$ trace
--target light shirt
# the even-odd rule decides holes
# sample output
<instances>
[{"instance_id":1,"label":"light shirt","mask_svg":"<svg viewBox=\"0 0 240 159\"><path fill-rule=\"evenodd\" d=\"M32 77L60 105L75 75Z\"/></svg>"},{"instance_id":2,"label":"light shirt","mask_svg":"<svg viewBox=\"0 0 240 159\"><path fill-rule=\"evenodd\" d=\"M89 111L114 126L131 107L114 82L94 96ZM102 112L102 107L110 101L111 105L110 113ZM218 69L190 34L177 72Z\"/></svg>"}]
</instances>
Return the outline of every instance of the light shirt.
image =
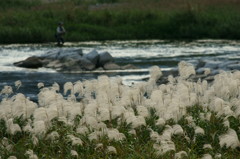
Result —
<instances>
[{"instance_id":1,"label":"light shirt","mask_svg":"<svg viewBox=\"0 0 240 159\"><path fill-rule=\"evenodd\" d=\"M65 32L65 28L62 26L58 26L56 32L57 30L57 34L64 34Z\"/></svg>"}]
</instances>

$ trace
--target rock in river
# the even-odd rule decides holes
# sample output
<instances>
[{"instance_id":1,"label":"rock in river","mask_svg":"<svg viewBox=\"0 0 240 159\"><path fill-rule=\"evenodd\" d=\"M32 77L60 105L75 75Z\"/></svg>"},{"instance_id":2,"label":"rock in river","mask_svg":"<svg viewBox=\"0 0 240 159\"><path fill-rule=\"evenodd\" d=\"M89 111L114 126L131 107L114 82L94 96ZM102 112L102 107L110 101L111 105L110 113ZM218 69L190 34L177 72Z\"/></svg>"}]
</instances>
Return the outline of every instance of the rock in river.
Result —
<instances>
[{"instance_id":1,"label":"rock in river","mask_svg":"<svg viewBox=\"0 0 240 159\"><path fill-rule=\"evenodd\" d=\"M95 50L91 51L87 54L83 54L83 51L80 49L73 49L73 50L66 52L68 51L62 51L48 52L45 54L39 57L35 56L30 57L25 60L14 63L15 66L29 68L37 68L41 67L50 68L54 69L58 71L89 71L97 69L102 68L105 70L110 70L129 69L126 67L122 67L115 63L114 64L114 59L111 55L111 54L107 52L99 53Z\"/></svg>"}]
</instances>

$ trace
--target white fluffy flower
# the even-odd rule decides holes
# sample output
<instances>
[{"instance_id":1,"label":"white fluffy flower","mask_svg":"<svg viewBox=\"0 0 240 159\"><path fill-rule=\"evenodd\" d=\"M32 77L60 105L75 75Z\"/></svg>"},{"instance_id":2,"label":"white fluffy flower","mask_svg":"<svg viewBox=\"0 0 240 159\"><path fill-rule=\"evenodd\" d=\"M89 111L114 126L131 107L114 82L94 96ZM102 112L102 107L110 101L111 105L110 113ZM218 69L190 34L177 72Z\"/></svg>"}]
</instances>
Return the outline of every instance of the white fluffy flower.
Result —
<instances>
[{"instance_id":1,"label":"white fluffy flower","mask_svg":"<svg viewBox=\"0 0 240 159\"><path fill-rule=\"evenodd\" d=\"M5 87L1 90L0 95L3 94L9 95L13 93L12 87L10 86L3 86Z\"/></svg>"},{"instance_id":2,"label":"white fluffy flower","mask_svg":"<svg viewBox=\"0 0 240 159\"><path fill-rule=\"evenodd\" d=\"M106 134L102 131L93 131L92 133L88 134L88 139L91 141L95 140L99 140L101 137L105 135Z\"/></svg>"},{"instance_id":3,"label":"white fluffy flower","mask_svg":"<svg viewBox=\"0 0 240 159\"><path fill-rule=\"evenodd\" d=\"M227 118L223 121L223 125L226 127L230 128L230 123L228 119Z\"/></svg>"},{"instance_id":4,"label":"white fluffy flower","mask_svg":"<svg viewBox=\"0 0 240 159\"><path fill-rule=\"evenodd\" d=\"M12 117L11 120L10 118L7 122L7 129L9 133L13 135L17 133L17 132L21 132L21 129L19 125L18 124L14 124L13 121Z\"/></svg>"},{"instance_id":5,"label":"white fluffy flower","mask_svg":"<svg viewBox=\"0 0 240 159\"><path fill-rule=\"evenodd\" d=\"M126 138L124 134L119 132L118 129L108 129L107 131L107 135L110 140L113 140L120 141Z\"/></svg>"},{"instance_id":6,"label":"white fluffy flower","mask_svg":"<svg viewBox=\"0 0 240 159\"><path fill-rule=\"evenodd\" d=\"M184 133L184 132L181 126L177 124L175 126L174 124L172 128L173 130L173 134L178 135L183 135Z\"/></svg>"},{"instance_id":7,"label":"white fluffy flower","mask_svg":"<svg viewBox=\"0 0 240 159\"><path fill-rule=\"evenodd\" d=\"M38 95L38 101L39 105L44 107L48 106L53 103L58 104L58 101L60 105L60 103L63 98L62 95L61 95L57 93L56 92L55 90L47 88L43 88Z\"/></svg>"},{"instance_id":8,"label":"white fluffy flower","mask_svg":"<svg viewBox=\"0 0 240 159\"><path fill-rule=\"evenodd\" d=\"M99 115L98 113L98 119L100 119L100 121L105 121L110 120L110 112L108 108L106 107L100 107L99 109L98 107L98 111Z\"/></svg>"},{"instance_id":9,"label":"white fluffy flower","mask_svg":"<svg viewBox=\"0 0 240 159\"><path fill-rule=\"evenodd\" d=\"M44 83L41 82L37 84L38 89L39 88L43 88L44 87Z\"/></svg>"},{"instance_id":10,"label":"white fluffy flower","mask_svg":"<svg viewBox=\"0 0 240 159\"><path fill-rule=\"evenodd\" d=\"M174 75L169 75L168 77L168 81L172 84L176 82L176 79L172 76Z\"/></svg>"},{"instance_id":11,"label":"white fluffy flower","mask_svg":"<svg viewBox=\"0 0 240 159\"><path fill-rule=\"evenodd\" d=\"M98 106L96 102L91 102L85 107L84 112L84 114L88 116L96 116L97 112L97 108Z\"/></svg>"},{"instance_id":12,"label":"white fluffy flower","mask_svg":"<svg viewBox=\"0 0 240 159\"><path fill-rule=\"evenodd\" d=\"M58 132L55 131L51 132L51 133L47 135L46 139L51 139L49 140L53 141L59 138L59 136Z\"/></svg>"},{"instance_id":13,"label":"white fluffy flower","mask_svg":"<svg viewBox=\"0 0 240 159\"><path fill-rule=\"evenodd\" d=\"M107 146L107 153L112 154L117 154L117 151L115 147L111 146Z\"/></svg>"},{"instance_id":14,"label":"white fluffy flower","mask_svg":"<svg viewBox=\"0 0 240 159\"><path fill-rule=\"evenodd\" d=\"M160 141L164 140L167 141L171 141L171 137L173 133L173 130L171 126L167 125L166 125L164 130L161 136L160 137Z\"/></svg>"},{"instance_id":15,"label":"white fluffy flower","mask_svg":"<svg viewBox=\"0 0 240 159\"><path fill-rule=\"evenodd\" d=\"M78 153L74 150L71 150L71 156L76 157L78 157Z\"/></svg>"},{"instance_id":16,"label":"white fluffy flower","mask_svg":"<svg viewBox=\"0 0 240 159\"><path fill-rule=\"evenodd\" d=\"M164 126L165 124L165 120L163 118L159 118L156 122L156 125L159 126Z\"/></svg>"},{"instance_id":17,"label":"white fluffy flower","mask_svg":"<svg viewBox=\"0 0 240 159\"><path fill-rule=\"evenodd\" d=\"M102 143L98 143L95 148L95 150L102 149L103 149L103 144Z\"/></svg>"},{"instance_id":18,"label":"white fluffy flower","mask_svg":"<svg viewBox=\"0 0 240 159\"><path fill-rule=\"evenodd\" d=\"M85 135L89 132L89 129L85 126L80 126L82 127L78 127L76 130L76 132L80 134Z\"/></svg>"},{"instance_id":19,"label":"white fluffy flower","mask_svg":"<svg viewBox=\"0 0 240 159\"><path fill-rule=\"evenodd\" d=\"M184 61L181 61L178 65L179 72L180 76L184 79L187 79L190 75L194 75L196 74L195 69L193 65Z\"/></svg>"},{"instance_id":20,"label":"white fluffy flower","mask_svg":"<svg viewBox=\"0 0 240 159\"><path fill-rule=\"evenodd\" d=\"M152 66L150 69L150 80L156 81L162 76L162 72L160 68L157 66Z\"/></svg>"},{"instance_id":21,"label":"white fluffy flower","mask_svg":"<svg viewBox=\"0 0 240 159\"><path fill-rule=\"evenodd\" d=\"M58 120L59 121L64 123L64 124L72 126L73 124L73 122L72 121L68 121L68 119L66 117L62 116L63 117L59 117Z\"/></svg>"},{"instance_id":22,"label":"white fluffy flower","mask_svg":"<svg viewBox=\"0 0 240 159\"><path fill-rule=\"evenodd\" d=\"M239 140L237 134L235 130L231 129L229 129L227 133L220 136L219 138L220 142L219 143L222 148L225 144L228 149L229 147L234 149L235 148L239 146L240 146Z\"/></svg>"},{"instance_id":23,"label":"white fluffy flower","mask_svg":"<svg viewBox=\"0 0 240 159\"><path fill-rule=\"evenodd\" d=\"M18 93L18 94L12 97L12 101L13 99L11 106L12 104L12 114L14 117L18 117L23 116L24 119L26 119L30 117L33 113L37 107L37 104L31 101L22 94L20 93Z\"/></svg>"},{"instance_id":24,"label":"white fluffy flower","mask_svg":"<svg viewBox=\"0 0 240 159\"><path fill-rule=\"evenodd\" d=\"M203 149L212 149L212 146L209 144L204 144L203 147Z\"/></svg>"},{"instance_id":25,"label":"white fluffy flower","mask_svg":"<svg viewBox=\"0 0 240 159\"><path fill-rule=\"evenodd\" d=\"M174 159L181 159L189 156L188 155L185 151L181 151L176 153L175 152L175 156Z\"/></svg>"},{"instance_id":26,"label":"white fluffy flower","mask_svg":"<svg viewBox=\"0 0 240 159\"><path fill-rule=\"evenodd\" d=\"M216 97L214 101L214 111L219 112L221 112L223 110L224 106L224 100L220 98Z\"/></svg>"},{"instance_id":27,"label":"white fluffy flower","mask_svg":"<svg viewBox=\"0 0 240 159\"><path fill-rule=\"evenodd\" d=\"M36 109L34 113L34 121L48 121L48 116L47 115L46 108L45 107L41 107L37 109Z\"/></svg>"},{"instance_id":28,"label":"white fluffy flower","mask_svg":"<svg viewBox=\"0 0 240 159\"><path fill-rule=\"evenodd\" d=\"M73 146L76 145L82 145L83 143L81 139L77 137L76 137L73 135L68 135L66 136L70 139Z\"/></svg>"},{"instance_id":29,"label":"white fluffy flower","mask_svg":"<svg viewBox=\"0 0 240 159\"><path fill-rule=\"evenodd\" d=\"M194 121L192 116L186 116L185 119L187 120L188 124L193 125L191 126L195 125Z\"/></svg>"},{"instance_id":30,"label":"white fluffy flower","mask_svg":"<svg viewBox=\"0 0 240 159\"><path fill-rule=\"evenodd\" d=\"M119 105L120 106L115 106L111 107L112 109L111 114L111 118L114 119L121 116L126 110L123 106Z\"/></svg>"},{"instance_id":31,"label":"white fluffy flower","mask_svg":"<svg viewBox=\"0 0 240 159\"><path fill-rule=\"evenodd\" d=\"M83 120L87 125L88 126L92 128L93 128L97 127L98 123L97 119L95 118L97 117L89 116L85 116L84 115Z\"/></svg>"},{"instance_id":32,"label":"white fluffy flower","mask_svg":"<svg viewBox=\"0 0 240 159\"><path fill-rule=\"evenodd\" d=\"M98 122L95 128L94 126L93 129L98 130L105 131L107 129L107 125L106 124L102 122Z\"/></svg>"},{"instance_id":33,"label":"white fluffy flower","mask_svg":"<svg viewBox=\"0 0 240 159\"><path fill-rule=\"evenodd\" d=\"M137 106L137 109L138 115L145 117L145 118L149 116L149 112L147 108L144 106Z\"/></svg>"},{"instance_id":34,"label":"white fluffy flower","mask_svg":"<svg viewBox=\"0 0 240 159\"><path fill-rule=\"evenodd\" d=\"M72 92L73 94L73 86L72 82L66 82L64 85L64 95L66 95L69 90L71 94Z\"/></svg>"},{"instance_id":35,"label":"white fluffy flower","mask_svg":"<svg viewBox=\"0 0 240 159\"><path fill-rule=\"evenodd\" d=\"M159 143L161 144L154 144L153 147L156 151L156 155L159 156L163 155L168 152L171 151L175 151L176 148L175 147L174 141L173 143L171 140L166 141L168 140L163 140Z\"/></svg>"},{"instance_id":36,"label":"white fluffy flower","mask_svg":"<svg viewBox=\"0 0 240 159\"><path fill-rule=\"evenodd\" d=\"M212 156L209 154L204 154L202 158L200 159L212 159Z\"/></svg>"},{"instance_id":37,"label":"white fluffy flower","mask_svg":"<svg viewBox=\"0 0 240 159\"><path fill-rule=\"evenodd\" d=\"M51 120L57 117L59 117L61 113L60 114L61 110L60 112L58 111L60 108L59 109L57 105L53 103L54 104L49 105L49 107L45 109L45 111L47 118L44 120L50 122Z\"/></svg>"},{"instance_id":38,"label":"white fluffy flower","mask_svg":"<svg viewBox=\"0 0 240 159\"><path fill-rule=\"evenodd\" d=\"M0 148L4 147L7 151L12 152L13 148L13 145L9 143L9 141L5 136L0 143Z\"/></svg>"},{"instance_id":39,"label":"white fluffy flower","mask_svg":"<svg viewBox=\"0 0 240 159\"><path fill-rule=\"evenodd\" d=\"M58 83L54 82L54 84L52 86L52 90L57 91L57 92L60 91L60 87Z\"/></svg>"},{"instance_id":40,"label":"white fluffy flower","mask_svg":"<svg viewBox=\"0 0 240 159\"><path fill-rule=\"evenodd\" d=\"M209 68L205 68L204 71L204 75L206 76L210 74L211 73L211 69Z\"/></svg>"},{"instance_id":41,"label":"white fluffy flower","mask_svg":"<svg viewBox=\"0 0 240 159\"><path fill-rule=\"evenodd\" d=\"M75 93L79 93L79 94L83 95L83 91L84 91L82 82L80 81L78 81L74 83L73 90L74 95Z\"/></svg>"},{"instance_id":42,"label":"white fluffy flower","mask_svg":"<svg viewBox=\"0 0 240 159\"><path fill-rule=\"evenodd\" d=\"M195 134L204 135L205 133L204 129L200 128L202 127L197 126L195 129Z\"/></svg>"},{"instance_id":43,"label":"white fluffy flower","mask_svg":"<svg viewBox=\"0 0 240 159\"><path fill-rule=\"evenodd\" d=\"M163 105L164 101L163 103L164 99L163 101L163 92L160 90L153 90L151 94L151 100L156 104L154 105L159 105L159 106Z\"/></svg>"},{"instance_id":44,"label":"white fluffy flower","mask_svg":"<svg viewBox=\"0 0 240 159\"><path fill-rule=\"evenodd\" d=\"M134 129L132 129L127 132L130 134L136 136L136 130Z\"/></svg>"},{"instance_id":45,"label":"white fluffy flower","mask_svg":"<svg viewBox=\"0 0 240 159\"><path fill-rule=\"evenodd\" d=\"M151 140L156 141L160 138L160 134L159 136L158 132L154 131L151 129L149 130L151 131L150 136Z\"/></svg>"},{"instance_id":46,"label":"white fluffy flower","mask_svg":"<svg viewBox=\"0 0 240 159\"><path fill-rule=\"evenodd\" d=\"M11 156L6 159L17 159L17 157L13 156Z\"/></svg>"},{"instance_id":47,"label":"white fluffy flower","mask_svg":"<svg viewBox=\"0 0 240 159\"><path fill-rule=\"evenodd\" d=\"M222 157L223 156L219 153L215 154L214 158L217 159L221 159Z\"/></svg>"},{"instance_id":48,"label":"white fluffy flower","mask_svg":"<svg viewBox=\"0 0 240 159\"><path fill-rule=\"evenodd\" d=\"M146 124L145 118L141 116L135 116L134 113L129 113L129 116L126 116L126 123L128 124L132 124L132 128L136 128L141 126L145 126Z\"/></svg>"},{"instance_id":49,"label":"white fluffy flower","mask_svg":"<svg viewBox=\"0 0 240 159\"><path fill-rule=\"evenodd\" d=\"M21 87L22 83L19 79L18 81L15 81L15 87L18 89Z\"/></svg>"},{"instance_id":50,"label":"white fluffy flower","mask_svg":"<svg viewBox=\"0 0 240 159\"><path fill-rule=\"evenodd\" d=\"M32 142L34 146L37 146L39 142L38 138L34 135L33 135L31 139L32 139Z\"/></svg>"},{"instance_id":51,"label":"white fluffy flower","mask_svg":"<svg viewBox=\"0 0 240 159\"><path fill-rule=\"evenodd\" d=\"M37 155L35 154L34 154L33 150L30 149L26 151L25 155L28 155L29 157L29 159L38 159Z\"/></svg>"},{"instance_id":52,"label":"white fluffy flower","mask_svg":"<svg viewBox=\"0 0 240 159\"><path fill-rule=\"evenodd\" d=\"M2 146L6 146L9 145L9 141L8 138L4 137L3 138L1 141Z\"/></svg>"},{"instance_id":53,"label":"white fluffy flower","mask_svg":"<svg viewBox=\"0 0 240 159\"><path fill-rule=\"evenodd\" d=\"M36 136L41 136L45 134L47 130L46 127L45 122L41 120L39 121L34 121L33 128L34 126L33 130L34 134L38 135Z\"/></svg>"},{"instance_id":54,"label":"white fluffy flower","mask_svg":"<svg viewBox=\"0 0 240 159\"><path fill-rule=\"evenodd\" d=\"M205 119L208 121L210 121L212 114L211 112L207 112Z\"/></svg>"},{"instance_id":55,"label":"white fluffy flower","mask_svg":"<svg viewBox=\"0 0 240 159\"><path fill-rule=\"evenodd\" d=\"M31 122L27 123L27 125L23 127L23 131L25 132L29 132L32 133L33 131L33 129L30 123Z\"/></svg>"}]
</instances>

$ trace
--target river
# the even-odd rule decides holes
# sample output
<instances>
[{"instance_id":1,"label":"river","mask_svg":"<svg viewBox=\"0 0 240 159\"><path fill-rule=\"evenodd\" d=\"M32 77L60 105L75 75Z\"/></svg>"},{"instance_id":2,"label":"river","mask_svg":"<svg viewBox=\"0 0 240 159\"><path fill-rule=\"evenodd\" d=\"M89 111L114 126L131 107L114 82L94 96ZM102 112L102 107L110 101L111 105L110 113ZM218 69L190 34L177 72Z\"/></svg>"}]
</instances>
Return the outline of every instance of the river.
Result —
<instances>
[{"instance_id":1,"label":"river","mask_svg":"<svg viewBox=\"0 0 240 159\"><path fill-rule=\"evenodd\" d=\"M59 73L54 70L44 68L36 69L19 68L14 66L13 63L19 61L26 59L26 58L34 55L38 56L51 51L57 51L60 49L64 51L68 51L81 48L85 54L95 49L100 52L108 51L114 58L116 63L120 65L132 64L140 68L136 71L127 70L123 72L115 72L107 73L110 77L121 76L124 84L129 85L133 82L138 82L143 80L141 79L148 77L148 70L151 66L155 65L159 66L162 70L168 70L177 68L177 64L181 61L186 61L196 65L199 60L224 62L229 61L238 61L240 58L240 41L210 40L200 40L188 42L180 41L145 40L143 41L114 41L96 42L94 41L90 42L66 43L64 47L55 47L53 43L43 44L22 44L0 45L0 90L6 85L14 86L14 82L19 80L23 83L19 90L14 90L17 92L22 93L31 99L35 100L39 91L37 88L37 84L41 82L45 84L45 86L51 86L55 81L62 87L65 82L74 82L78 80L96 79L100 74L107 74L103 72L87 73Z\"/></svg>"}]
</instances>

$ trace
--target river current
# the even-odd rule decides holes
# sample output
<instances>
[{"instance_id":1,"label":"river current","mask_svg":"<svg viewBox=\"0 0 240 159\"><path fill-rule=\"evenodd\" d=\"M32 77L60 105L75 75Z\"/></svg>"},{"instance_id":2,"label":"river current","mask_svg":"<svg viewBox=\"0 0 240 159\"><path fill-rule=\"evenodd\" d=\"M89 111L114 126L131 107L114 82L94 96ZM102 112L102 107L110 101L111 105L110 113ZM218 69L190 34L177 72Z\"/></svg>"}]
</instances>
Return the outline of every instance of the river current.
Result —
<instances>
[{"instance_id":1,"label":"river current","mask_svg":"<svg viewBox=\"0 0 240 159\"><path fill-rule=\"evenodd\" d=\"M230 61L239 61L240 57L240 41L209 40L200 40L188 42L176 41L146 40L144 41L116 41L94 42L66 43L64 47L55 47L53 43L43 44L22 44L0 45L0 91L5 85L14 86L15 81L19 80L23 83L20 89L14 91L22 93L32 99L36 99L38 92L37 84L41 82L45 84L45 86L51 86L55 81L62 87L65 82L74 82L81 80L96 79L99 75L106 74L111 77L121 76L124 84L129 85L134 82L140 82L143 78L147 78L149 76L148 71L151 66L155 65L159 66L162 70L166 70L175 69L180 61L186 61L196 65L200 60L217 61L223 62ZM30 69L15 67L12 63L23 60L31 56L39 56L48 52L62 50L67 52L73 49L83 49L83 53L87 53L95 49L100 53L107 51L114 57L116 63L120 65L132 64L140 68L136 70L132 70L105 72L100 72L70 73L59 73L54 70L45 68L35 69Z\"/></svg>"}]
</instances>

